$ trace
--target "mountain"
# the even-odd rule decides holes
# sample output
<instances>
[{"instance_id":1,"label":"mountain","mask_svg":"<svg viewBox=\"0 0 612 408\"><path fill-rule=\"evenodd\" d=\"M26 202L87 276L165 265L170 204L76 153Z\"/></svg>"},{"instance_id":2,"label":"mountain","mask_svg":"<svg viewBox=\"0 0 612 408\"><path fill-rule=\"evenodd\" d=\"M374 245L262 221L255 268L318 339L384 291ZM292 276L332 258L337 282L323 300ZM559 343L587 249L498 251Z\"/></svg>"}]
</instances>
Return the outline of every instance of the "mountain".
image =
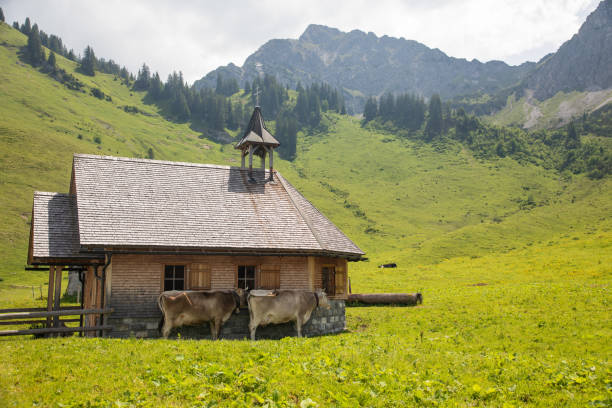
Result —
<instances>
[{"instance_id":1,"label":"mountain","mask_svg":"<svg viewBox=\"0 0 612 408\"><path fill-rule=\"evenodd\" d=\"M612 0L605 0L600 3L596 10L591 13L581 27L578 33L560 47L557 52L544 58L538 65L536 69L524 79L523 87L533 91L533 96L541 101L553 97L557 92L586 91L597 91L612 88Z\"/></svg>"},{"instance_id":2,"label":"mountain","mask_svg":"<svg viewBox=\"0 0 612 408\"><path fill-rule=\"evenodd\" d=\"M479 93L491 93L519 82L536 64L528 62L518 66L510 66L500 61L492 61L485 63L450 57L438 49L432 49L416 41L386 36L378 37L374 34L355 30L347 33L334 28L311 24L298 39L274 39L269 41L248 57L242 67L231 64L214 70L195 83L196 87L215 87L217 75L237 79L241 84L265 73L275 76L283 83L295 88L297 83L308 84L315 82L324 82L344 90L348 106L356 112L361 112L364 98L370 95L380 95L386 92L410 92L426 96L438 93L444 98Z\"/></svg>"}]
</instances>

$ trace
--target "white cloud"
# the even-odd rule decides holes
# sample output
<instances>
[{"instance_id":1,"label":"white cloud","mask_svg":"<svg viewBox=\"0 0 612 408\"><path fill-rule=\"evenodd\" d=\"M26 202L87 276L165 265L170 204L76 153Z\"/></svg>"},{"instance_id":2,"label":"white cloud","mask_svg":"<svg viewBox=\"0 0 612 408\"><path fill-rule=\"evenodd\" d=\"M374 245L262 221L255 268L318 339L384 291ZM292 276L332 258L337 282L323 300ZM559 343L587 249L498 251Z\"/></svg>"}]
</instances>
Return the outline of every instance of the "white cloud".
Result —
<instances>
[{"instance_id":1,"label":"white cloud","mask_svg":"<svg viewBox=\"0 0 612 408\"><path fill-rule=\"evenodd\" d=\"M192 82L218 66L233 62L241 66L246 57L271 38L297 38L310 23L324 24L346 31L355 29L419 41L432 48L438 48L451 56L484 61L495 59L518 65L528 59L535 60L556 49L576 32L586 17L597 5L597 0L446 0L439 1L360 0L292 2L279 0L241 1L232 0L203 2L194 0L180 1L90 1L68 0L46 1L0 0L7 21L23 21L27 15L46 32L60 35L66 44L80 53L89 43L99 57L111 58L135 72L144 61L164 77L174 70L182 70L186 79Z\"/></svg>"}]
</instances>

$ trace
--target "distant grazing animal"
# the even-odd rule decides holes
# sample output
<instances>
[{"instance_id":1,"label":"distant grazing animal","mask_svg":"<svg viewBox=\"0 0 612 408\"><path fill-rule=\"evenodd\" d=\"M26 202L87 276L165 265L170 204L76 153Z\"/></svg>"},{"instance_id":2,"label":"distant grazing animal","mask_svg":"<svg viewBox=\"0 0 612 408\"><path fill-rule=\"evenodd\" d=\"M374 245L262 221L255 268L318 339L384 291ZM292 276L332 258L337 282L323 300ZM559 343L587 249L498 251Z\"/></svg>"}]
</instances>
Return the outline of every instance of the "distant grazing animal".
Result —
<instances>
[{"instance_id":1,"label":"distant grazing animal","mask_svg":"<svg viewBox=\"0 0 612 408\"><path fill-rule=\"evenodd\" d=\"M235 291L166 291L161 293L158 299L158 305L162 313L162 319L159 324L163 338L167 338L172 329L186 325L195 325L209 322L213 340L217 340L223 324L230 318L233 312L239 313L240 304L245 292L241 289Z\"/></svg>"},{"instance_id":2,"label":"distant grazing animal","mask_svg":"<svg viewBox=\"0 0 612 408\"><path fill-rule=\"evenodd\" d=\"M297 332L298 337L302 337L302 327L310 318L313 311L319 306L329 309L330 305L326 294L322 291L312 292L293 290L278 290L269 295L257 296L252 293L248 295L247 300L249 308L250 319L249 326L251 340L255 340L256 330L258 326L264 326L271 323L275 324L295 321Z\"/></svg>"},{"instance_id":3,"label":"distant grazing animal","mask_svg":"<svg viewBox=\"0 0 612 408\"><path fill-rule=\"evenodd\" d=\"M395 268L397 267L396 263L387 263L389 264L384 264L377 266L380 268Z\"/></svg>"}]
</instances>

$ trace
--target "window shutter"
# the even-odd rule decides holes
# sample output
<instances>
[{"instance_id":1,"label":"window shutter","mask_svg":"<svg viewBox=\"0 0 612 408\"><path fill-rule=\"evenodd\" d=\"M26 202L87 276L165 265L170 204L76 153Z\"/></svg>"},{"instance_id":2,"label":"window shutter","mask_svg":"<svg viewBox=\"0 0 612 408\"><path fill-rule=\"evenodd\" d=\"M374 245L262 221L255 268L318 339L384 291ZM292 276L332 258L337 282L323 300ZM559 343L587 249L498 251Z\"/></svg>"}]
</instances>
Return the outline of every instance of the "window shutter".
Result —
<instances>
[{"instance_id":1,"label":"window shutter","mask_svg":"<svg viewBox=\"0 0 612 408\"><path fill-rule=\"evenodd\" d=\"M342 266L338 266L337 268L336 266L335 277L335 284L336 286L335 291L337 295L341 295L346 294L346 271L344 267Z\"/></svg>"},{"instance_id":2,"label":"window shutter","mask_svg":"<svg viewBox=\"0 0 612 408\"><path fill-rule=\"evenodd\" d=\"M259 287L262 289L280 289L280 265L262 265L260 272Z\"/></svg>"},{"instance_id":3,"label":"window shutter","mask_svg":"<svg viewBox=\"0 0 612 408\"><path fill-rule=\"evenodd\" d=\"M196 264L192 264L189 272L190 278L190 289L211 289L211 279L210 266L207 264L202 264L198 263Z\"/></svg>"}]
</instances>

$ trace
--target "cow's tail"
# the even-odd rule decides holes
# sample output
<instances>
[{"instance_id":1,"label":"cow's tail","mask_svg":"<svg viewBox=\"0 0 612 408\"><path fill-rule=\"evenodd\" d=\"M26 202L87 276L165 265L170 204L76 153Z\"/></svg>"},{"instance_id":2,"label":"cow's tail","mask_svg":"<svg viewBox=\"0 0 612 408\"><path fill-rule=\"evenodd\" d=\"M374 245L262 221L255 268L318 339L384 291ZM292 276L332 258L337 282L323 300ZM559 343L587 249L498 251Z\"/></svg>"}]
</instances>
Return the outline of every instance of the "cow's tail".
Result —
<instances>
[{"instance_id":1,"label":"cow's tail","mask_svg":"<svg viewBox=\"0 0 612 408\"><path fill-rule=\"evenodd\" d=\"M161 334L164 323L165 317L165 312L163 298L163 293L159 295L157 303L160 310L162 314L160 321L158 325L158 332Z\"/></svg>"}]
</instances>

